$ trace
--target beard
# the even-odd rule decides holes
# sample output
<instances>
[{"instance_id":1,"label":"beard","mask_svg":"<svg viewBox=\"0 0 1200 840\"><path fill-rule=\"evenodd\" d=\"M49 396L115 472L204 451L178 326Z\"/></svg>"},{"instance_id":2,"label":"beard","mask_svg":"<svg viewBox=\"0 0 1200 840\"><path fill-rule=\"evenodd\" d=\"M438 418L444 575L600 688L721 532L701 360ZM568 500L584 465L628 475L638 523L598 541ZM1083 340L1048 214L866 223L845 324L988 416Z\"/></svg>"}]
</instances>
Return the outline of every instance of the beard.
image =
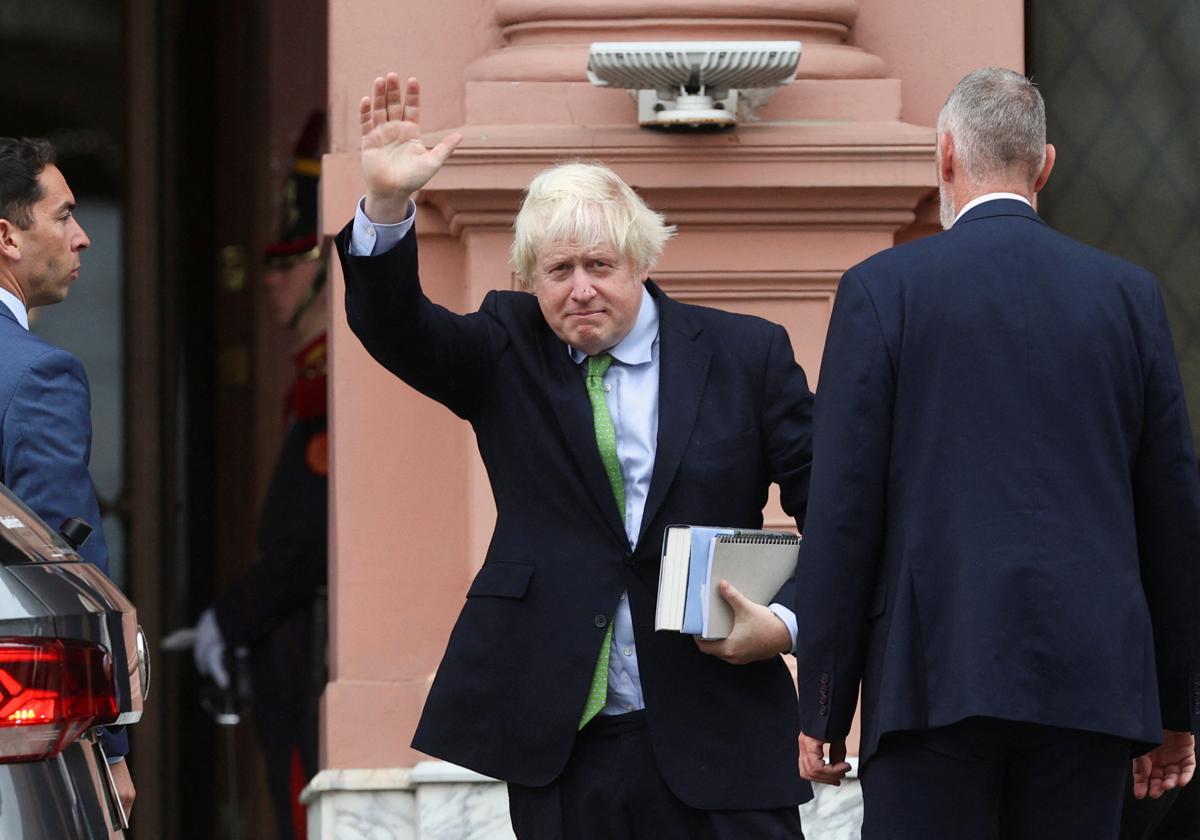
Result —
<instances>
[{"instance_id":1,"label":"beard","mask_svg":"<svg viewBox=\"0 0 1200 840\"><path fill-rule=\"evenodd\" d=\"M939 194L939 218L941 226L944 230L948 230L953 226L956 215L956 209L954 203L953 195L944 182L939 178L938 188Z\"/></svg>"}]
</instances>

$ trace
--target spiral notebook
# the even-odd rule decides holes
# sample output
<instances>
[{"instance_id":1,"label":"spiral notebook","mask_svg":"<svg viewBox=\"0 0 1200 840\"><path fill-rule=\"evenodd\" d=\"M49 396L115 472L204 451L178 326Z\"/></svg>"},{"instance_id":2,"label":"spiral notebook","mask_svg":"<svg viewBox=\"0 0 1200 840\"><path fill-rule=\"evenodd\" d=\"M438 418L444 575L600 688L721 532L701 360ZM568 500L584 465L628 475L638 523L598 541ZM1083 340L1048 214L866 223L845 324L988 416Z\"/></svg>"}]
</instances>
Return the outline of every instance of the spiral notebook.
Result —
<instances>
[{"instance_id":1,"label":"spiral notebook","mask_svg":"<svg viewBox=\"0 0 1200 840\"><path fill-rule=\"evenodd\" d=\"M742 594L765 605L794 572L800 537L782 532L738 529L723 527L677 525L668 528L664 536L655 625L656 630L671 630L714 638L726 638L732 626L732 612L719 593L718 585L721 579L728 579Z\"/></svg>"},{"instance_id":2,"label":"spiral notebook","mask_svg":"<svg viewBox=\"0 0 1200 840\"><path fill-rule=\"evenodd\" d=\"M715 537L711 543L704 588L701 597L704 608L701 637L708 639L722 639L728 637L733 625L733 612L719 592L719 584L722 579L727 580L747 598L759 604L767 604L789 578L794 574L798 557L800 538L795 535L779 533L738 533Z\"/></svg>"}]
</instances>

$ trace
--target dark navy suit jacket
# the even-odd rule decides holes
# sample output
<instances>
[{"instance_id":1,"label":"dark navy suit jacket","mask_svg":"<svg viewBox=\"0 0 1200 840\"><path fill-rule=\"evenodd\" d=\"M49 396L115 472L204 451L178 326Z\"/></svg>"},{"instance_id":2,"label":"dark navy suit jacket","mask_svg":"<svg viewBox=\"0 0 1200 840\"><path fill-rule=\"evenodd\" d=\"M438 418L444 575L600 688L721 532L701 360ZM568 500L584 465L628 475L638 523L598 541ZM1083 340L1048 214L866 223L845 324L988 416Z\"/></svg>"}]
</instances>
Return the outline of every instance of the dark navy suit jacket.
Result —
<instances>
[{"instance_id":1,"label":"dark navy suit jacket","mask_svg":"<svg viewBox=\"0 0 1200 840\"><path fill-rule=\"evenodd\" d=\"M1108 733L1145 744L1161 740L1161 728L1195 729L1200 716L1200 649L1197 638L1200 550L1200 491L1189 423L1167 320L1155 279L1143 270L1055 233L1027 204L995 199L970 210L947 232L881 253L846 272L838 289L818 386L811 499L800 563L798 607L802 726L812 736L836 739L845 736L862 686L862 759L868 761L883 732L934 727L979 715Z\"/></svg>"},{"instance_id":2,"label":"dark navy suit jacket","mask_svg":"<svg viewBox=\"0 0 1200 840\"><path fill-rule=\"evenodd\" d=\"M83 366L73 354L51 345L22 326L4 303L0 302L0 480L53 529L58 529L69 516L83 518L94 530L79 550L81 556L108 574L108 552L93 484L88 467L91 450L90 392ZM125 736L105 736L105 745L110 755L126 754Z\"/></svg>"},{"instance_id":3,"label":"dark navy suit jacket","mask_svg":"<svg viewBox=\"0 0 1200 840\"><path fill-rule=\"evenodd\" d=\"M794 686L782 657L736 667L699 652L691 636L653 630L662 535L666 525L685 523L760 527L769 484L779 483L783 508L802 525L809 483L811 395L784 328L763 320L675 302L649 283L660 312L660 396L657 450L640 537L632 552L603 470L582 374L528 292L489 292L479 311L462 317L428 301L418 285L416 235L411 233L393 250L374 257L346 257L347 227L338 241L347 283L346 306L350 325L377 361L472 424L498 509L493 540L452 633L414 739L417 749L507 781L536 787L554 781L569 760L600 643L623 590L629 595L650 736L660 771L675 794L694 808L742 809L792 806L812 796L797 772L798 716Z\"/></svg>"}]
</instances>

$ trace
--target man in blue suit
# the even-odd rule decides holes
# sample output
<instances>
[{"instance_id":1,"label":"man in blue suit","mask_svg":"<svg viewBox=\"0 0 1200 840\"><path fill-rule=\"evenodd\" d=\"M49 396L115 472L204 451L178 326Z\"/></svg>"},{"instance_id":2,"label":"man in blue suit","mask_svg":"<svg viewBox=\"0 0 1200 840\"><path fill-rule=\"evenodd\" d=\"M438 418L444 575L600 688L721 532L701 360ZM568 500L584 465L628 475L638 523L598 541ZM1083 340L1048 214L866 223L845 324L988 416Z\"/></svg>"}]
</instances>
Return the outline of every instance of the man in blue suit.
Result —
<instances>
[{"instance_id":1,"label":"man in blue suit","mask_svg":"<svg viewBox=\"0 0 1200 840\"><path fill-rule=\"evenodd\" d=\"M80 254L91 242L74 216L75 198L56 164L53 147L44 140L0 138L0 480L54 529L70 517L81 517L94 529L79 553L107 574L108 556L97 502L88 467L91 443L90 397L86 375L79 359L49 344L29 331L28 311L33 308L64 301L80 270ZM107 733L102 738L127 813L135 793L124 756L128 751L126 736Z\"/></svg>"},{"instance_id":2,"label":"man in blue suit","mask_svg":"<svg viewBox=\"0 0 1200 840\"><path fill-rule=\"evenodd\" d=\"M939 118L937 159L945 233L879 254L846 272L839 287L823 359L814 431L816 446L797 601L803 775L817 781L837 781L845 771L844 741L861 689L864 838L1115 839L1131 757L1137 754L1135 788L1154 795L1191 777L1193 733L1200 718L1200 669L1196 601L1200 579L1200 491L1187 413L1162 298L1151 274L1057 234L1030 207L1054 165L1040 92L1019 73L990 68L970 73L952 92Z\"/></svg>"},{"instance_id":3,"label":"man in blue suit","mask_svg":"<svg viewBox=\"0 0 1200 840\"><path fill-rule=\"evenodd\" d=\"M458 315L430 302L420 289L411 195L431 178L461 138L453 134L430 150L418 140L418 83L390 74L361 102L362 160L366 193L354 220L338 237L350 325L376 359L402 379L472 424L498 509L494 536L450 639L413 742L417 749L509 782L511 818L518 837L575 840L800 838L797 806L812 795L796 770L797 707L794 686L780 654L793 648L789 584L771 607L749 603L725 584L737 621L728 640L698 643L679 633L653 631L660 553L665 526L680 523L760 527L769 484L778 483L784 509L802 524L808 486L810 393L784 328L763 320L674 302L647 278L671 231L611 169L594 164L569 163L543 172L530 184L516 221L512 260L525 291L491 291L475 314Z\"/></svg>"}]
</instances>

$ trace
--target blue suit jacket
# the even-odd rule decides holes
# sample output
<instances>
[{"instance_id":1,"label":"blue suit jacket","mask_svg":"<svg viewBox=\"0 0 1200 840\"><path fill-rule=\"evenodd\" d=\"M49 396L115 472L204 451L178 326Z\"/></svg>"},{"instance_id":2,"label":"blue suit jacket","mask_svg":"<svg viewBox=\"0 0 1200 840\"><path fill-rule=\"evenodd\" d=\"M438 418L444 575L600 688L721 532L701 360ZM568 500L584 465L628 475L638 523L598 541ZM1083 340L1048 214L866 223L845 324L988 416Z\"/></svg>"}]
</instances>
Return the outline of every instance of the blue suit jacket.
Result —
<instances>
[{"instance_id":1,"label":"blue suit jacket","mask_svg":"<svg viewBox=\"0 0 1200 840\"><path fill-rule=\"evenodd\" d=\"M108 574L108 554L97 501L88 466L91 449L90 393L84 367L74 355L50 344L21 326L7 306L0 302L0 480L53 529L59 528L67 517L82 517L94 530L79 550L81 556ZM105 736L105 746L110 755L126 754L125 736Z\"/></svg>"},{"instance_id":2,"label":"blue suit jacket","mask_svg":"<svg viewBox=\"0 0 1200 840\"><path fill-rule=\"evenodd\" d=\"M887 731L937 727L977 714L1106 733L1146 744L1161 739L1161 728L1194 729L1200 717L1200 649L1197 638L1200 555L1200 493L1191 433L1167 320L1155 279L1144 270L1058 235L1021 201L993 200L970 210L950 231L879 254L846 272L838 291L822 365L814 431L816 446L809 512L799 568L803 586L798 605L802 724L807 733L832 740L845 736L862 684L864 762Z\"/></svg>"},{"instance_id":3,"label":"blue suit jacket","mask_svg":"<svg viewBox=\"0 0 1200 840\"><path fill-rule=\"evenodd\" d=\"M675 795L696 808L767 808L794 805L812 796L797 772L798 721L795 689L782 657L737 667L701 653L688 635L653 631L662 533L667 525L683 523L760 527L769 484L779 483L783 508L802 524L807 496L811 395L784 328L763 320L675 302L649 284L659 308L660 391L657 451L639 541L631 552L595 442L592 414L579 368L544 320L534 295L522 292L489 292L478 312L459 316L425 299L418 282L416 236L410 233L394 250L375 257L346 257L347 228L338 240L347 282L346 306L351 327L383 366L472 424L498 511L493 539L450 638L414 739L415 748L507 781L538 787L554 780L568 762L605 627L623 591L628 591L650 736L660 771Z\"/></svg>"}]
</instances>

